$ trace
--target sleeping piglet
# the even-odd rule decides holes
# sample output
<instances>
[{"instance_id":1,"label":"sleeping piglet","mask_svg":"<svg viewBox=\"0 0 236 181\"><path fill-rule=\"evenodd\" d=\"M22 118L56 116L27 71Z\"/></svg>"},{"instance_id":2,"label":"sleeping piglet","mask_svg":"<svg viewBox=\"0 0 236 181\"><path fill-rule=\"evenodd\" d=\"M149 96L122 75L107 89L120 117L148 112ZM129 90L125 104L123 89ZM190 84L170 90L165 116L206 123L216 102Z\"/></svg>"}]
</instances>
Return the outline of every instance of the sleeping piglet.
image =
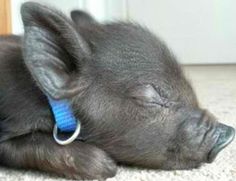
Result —
<instances>
[{"instance_id":1,"label":"sleeping piglet","mask_svg":"<svg viewBox=\"0 0 236 181\"><path fill-rule=\"evenodd\" d=\"M81 11L72 11L70 19L58 11L36 3L28 2L21 6L21 14L25 32L23 36L1 36L0 41L0 164L8 167L39 170L52 173L74 179L103 179L115 176L118 164L123 164L155 169L189 169L198 167L203 163L209 163L213 161L218 153L233 140L235 132L233 128L218 122L216 118L207 111L200 108L195 94L175 58L165 44L148 30L137 24L120 22L104 24L100 24L89 15ZM53 127L55 123L51 109L48 102L47 96L57 100L67 100L71 106L75 117L81 121L81 132L78 139L68 145L62 146L55 142L52 135Z\"/></svg>"}]
</instances>

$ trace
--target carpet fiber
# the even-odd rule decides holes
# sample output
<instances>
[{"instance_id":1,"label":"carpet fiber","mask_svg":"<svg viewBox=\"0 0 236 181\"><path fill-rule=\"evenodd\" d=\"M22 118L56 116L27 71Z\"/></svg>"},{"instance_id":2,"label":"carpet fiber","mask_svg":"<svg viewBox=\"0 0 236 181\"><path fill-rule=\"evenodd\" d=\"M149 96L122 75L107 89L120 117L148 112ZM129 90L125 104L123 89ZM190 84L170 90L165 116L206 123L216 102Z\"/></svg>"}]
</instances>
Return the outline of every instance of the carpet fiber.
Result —
<instances>
[{"instance_id":1,"label":"carpet fiber","mask_svg":"<svg viewBox=\"0 0 236 181\"><path fill-rule=\"evenodd\" d=\"M191 81L200 102L203 108L206 108L216 116L221 121L236 128L236 65L230 65L226 66L186 66L185 68L187 77ZM119 168L117 176L107 180L110 181L236 181L236 140L234 140L228 147L221 152L212 164L204 164L201 168L188 171L170 171L148 170L129 168L124 168L126 167ZM17 171L9 169L0 168L0 181L25 181L23 180L32 181L51 181L62 180L64 179L54 177L36 172L26 171Z\"/></svg>"}]
</instances>

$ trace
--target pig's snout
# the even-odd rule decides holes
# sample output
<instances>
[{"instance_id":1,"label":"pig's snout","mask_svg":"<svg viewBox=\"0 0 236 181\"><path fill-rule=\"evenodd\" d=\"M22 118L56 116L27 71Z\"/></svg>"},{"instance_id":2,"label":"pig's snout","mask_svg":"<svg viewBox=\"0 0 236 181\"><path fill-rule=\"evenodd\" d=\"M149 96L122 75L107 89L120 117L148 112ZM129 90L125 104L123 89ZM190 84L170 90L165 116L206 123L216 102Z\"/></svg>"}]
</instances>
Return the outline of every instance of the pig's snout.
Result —
<instances>
[{"instance_id":1,"label":"pig's snout","mask_svg":"<svg viewBox=\"0 0 236 181\"><path fill-rule=\"evenodd\" d=\"M215 134L217 134L218 138L212 149L210 151L207 158L207 162L209 163L213 162L213 161L216 157L218 153L232 142L234 138L235 134L235 129L231 127L220 123L217 127L216 130Z\"/></svg>"}]
</instances>

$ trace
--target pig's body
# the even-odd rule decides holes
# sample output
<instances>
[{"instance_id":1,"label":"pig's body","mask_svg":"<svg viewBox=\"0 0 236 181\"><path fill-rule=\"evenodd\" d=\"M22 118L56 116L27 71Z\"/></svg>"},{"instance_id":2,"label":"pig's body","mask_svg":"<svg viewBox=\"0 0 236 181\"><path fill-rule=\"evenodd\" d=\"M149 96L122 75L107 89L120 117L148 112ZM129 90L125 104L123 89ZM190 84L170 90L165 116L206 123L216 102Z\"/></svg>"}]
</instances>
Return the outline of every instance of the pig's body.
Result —
<instances>
[{"instance_id":1,"label":"pig's body","mask_svg":"<svg viewBox=\"0 0 236 181\"><path fill-rule=\"evenodd\" d=\"M55 11L34 3L26 3L22 9L22 15L25 28L25 37L9 36L0 38L0 139L0 163L7 166L22 168L32 168L52 172L72 178L105 178L113 176L116 171L115 162L147 167L165 169L188 169L197 167L204 162L211 162L218 151L227 145L233 138L234 133L233 129L216 122L214 117L198 107L197 99L190 85L186 80L178 63L165 45L147 30L138 25L121 23L116 23L105 25L99 24L88 15L81 12L72 13L73 24L62 15ZM67 146L59 146L52 140L52 132L54 121L46 98L46 94L56 99L65 98L71 102L75 116L81 120L82 126L81 136L84 141L78 140Z\"/></svg>"},{"instance_id":2,"label":"pig's body","mask_svg":"<svg viewBox=\"0 0 236 181\"><path fill-rule=\"evenodd\" d=\"M21 37L15 36L6 36L4 37L0 37L0 90L0 102L1 110L0 108L1 128L1 140L6 140L8 136L12 137L23 134L33 128L38 128L37 124L42 124L36 121L39 117L50 116L50 110L48 110L48 104L44 97L42 93L38 88L31 77L24 64L22 53L22 48ZM50 121L45 121L41 126L45 125L46 126L50 125ZM30 120L32 121L26 121L26 119Z\"/></svg>"}]
</instances>

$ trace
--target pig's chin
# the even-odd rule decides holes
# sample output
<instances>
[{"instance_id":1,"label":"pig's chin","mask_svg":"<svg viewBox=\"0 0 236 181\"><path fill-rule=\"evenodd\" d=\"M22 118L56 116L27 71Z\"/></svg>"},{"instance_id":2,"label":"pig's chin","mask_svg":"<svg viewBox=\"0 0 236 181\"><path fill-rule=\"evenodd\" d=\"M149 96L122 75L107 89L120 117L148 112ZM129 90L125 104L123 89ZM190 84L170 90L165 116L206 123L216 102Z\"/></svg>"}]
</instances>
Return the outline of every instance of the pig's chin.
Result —
<instances>
[{"instance_id":1,"label":"pig's chin","mask_svg":"<svg viewBox=\"0 0 236 181\"><path fill-rule=\"evenodd\" d=\"M213 162L216 157L221 150L222 150L232 142L235 136L235 131L233 127L227 126L223 124L219 124L219 126L217 128L217 132L219 135L217 140L213 147L208 154L207 158L207 162L209 163Z\"/></svg>"}]
</instances>

